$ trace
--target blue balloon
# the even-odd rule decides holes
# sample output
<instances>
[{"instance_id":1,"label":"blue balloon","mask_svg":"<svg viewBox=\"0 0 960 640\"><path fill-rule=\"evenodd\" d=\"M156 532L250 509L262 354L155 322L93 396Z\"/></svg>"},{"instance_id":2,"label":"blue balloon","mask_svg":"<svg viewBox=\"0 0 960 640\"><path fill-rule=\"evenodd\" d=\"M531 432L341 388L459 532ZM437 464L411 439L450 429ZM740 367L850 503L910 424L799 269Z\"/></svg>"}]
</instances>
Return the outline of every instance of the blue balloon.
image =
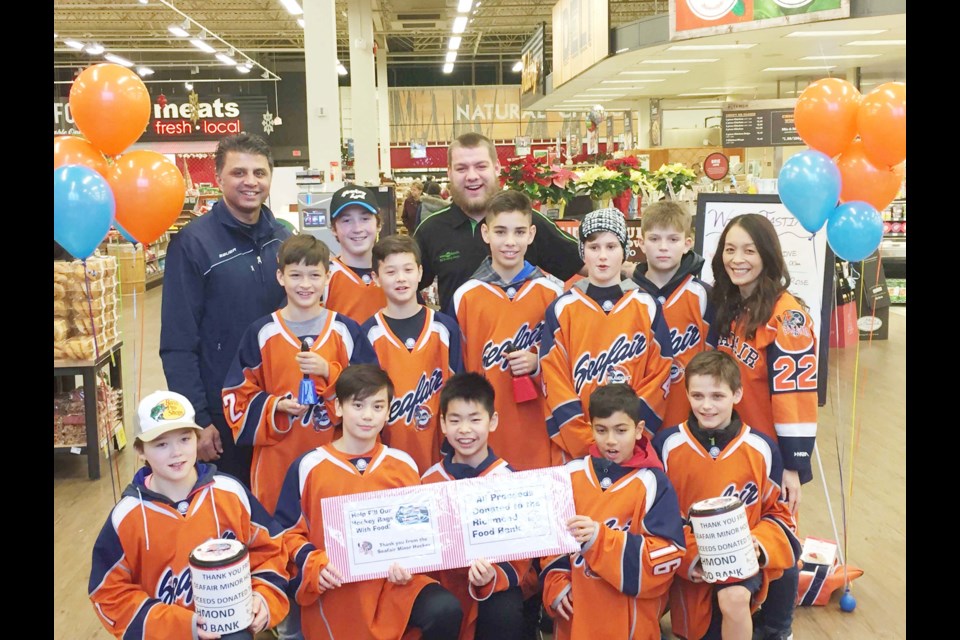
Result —
<instances>
[{"instance_id":1,"label":"blue balloon","mask_svg":"<svg viewBox=\"0 0 960 640\"><path fill-rule=\"evenodd\" d=\"M126 229L121 226L118 222L114 221L113 225L117 230L123 237L134 245L138 244L138 242Z\"/></svg>"},{"instance_id":2,"label":"blue balloon","mask_svg":"<svg viewBox=\"0 0 960 640\"><path fill-rule=\"evenodd\" d=\"M830 246L841 259L851 262L858 262L870 256L878 247L882 239L883 227L881 215L871 204L861 201L849 201L837 206L829 218L827 224L827 239Z\"/></svg>"},{"instance_id":3,"label":"blue balloon","mask_svg":"<svg viewBox=\"0 0 960 640\"><path fill-rule=\"evenodd\" d=\"M54 239L67 251L75 257L83 260L91 256L108 233L115 214L115 201L112 191L104 178L93 169L80 165L65 165L54 169Z\"/></svg>"},{"instance_id":4,"label":"blue balloon","mask_svg":"<svg viewBox=\"0 0 960 640\"><path fill-rule=\"evenodd\" d=\"M814 233L820 230L837 205L841 189L841 175L839 169L830 157L820 151L812 150L805 150L794 155L785 162L779 174L778 189L781 201L807 231Z\"/></svg>"}]
</instances>

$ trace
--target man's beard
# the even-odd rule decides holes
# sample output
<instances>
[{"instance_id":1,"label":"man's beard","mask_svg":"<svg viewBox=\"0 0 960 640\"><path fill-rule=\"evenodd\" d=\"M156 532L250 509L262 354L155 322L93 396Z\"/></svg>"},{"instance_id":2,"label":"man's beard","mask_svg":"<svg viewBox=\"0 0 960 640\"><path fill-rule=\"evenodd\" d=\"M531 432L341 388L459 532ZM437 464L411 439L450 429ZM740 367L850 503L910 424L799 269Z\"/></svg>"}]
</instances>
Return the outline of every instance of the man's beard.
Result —
<instances>
[{"instance_id":1,"label":"man's beard","mask_svg":"<svg viewBox=\"0 0 960 640\"><path fill-rule=\"evenodd\" d=\"M462 189L451 184L450 187L452 201L456 204L470 217L485 215L487 210L487 206L495 193L490 190L485 183L483 188L486 196L482 201L470 201L465 197L466 193L466 189Z\"/></svg>"}]
</instances>

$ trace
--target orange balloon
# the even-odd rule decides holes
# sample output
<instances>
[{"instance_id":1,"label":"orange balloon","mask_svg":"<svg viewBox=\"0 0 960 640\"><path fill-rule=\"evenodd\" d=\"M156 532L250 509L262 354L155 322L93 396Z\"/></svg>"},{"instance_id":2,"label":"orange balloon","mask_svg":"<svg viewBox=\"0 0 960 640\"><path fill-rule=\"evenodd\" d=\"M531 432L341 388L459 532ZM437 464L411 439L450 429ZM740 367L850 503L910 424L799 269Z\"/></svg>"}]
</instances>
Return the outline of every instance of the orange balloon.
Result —
<instances>
[{"instance_id":1,"label":"orange balloon","mask_svg":"<svg viewBox=\"0 0 960 640\"><path fill-rule=\"evenodd\" d=\"M186 190L182 174L176 165L160 153L146 150L136 150L118 156L109 173L108 182L113 192L116 204L116 220L130 235L143 244L154 242L172 225L182 211Z\"/></svg>"},{"instance_id":2,"label":"orange balloon","mask_svg":"<svg viewBox=\"0 0 960 640\"><path fill-rule=\"evenodd\" d=\"M88 167L96 171L106 179L108 174L108 166L103 154L90 143L82 138L70 135L54 137L54 169L69 164L76 164Z\"/></svg>"},{"instance_id":3,"label":"orange balloon","mask_svg":"<svg viewBox=\"0 0 960 640\"><path fill-rule=\"evenodd\" d=\"M69 98L69 105L77 127L90 142L103 153L111 156L121 152L140 138L149 123L151 108L150 96L145 84L135 73L118 64L105 63L91 66L81 72L72 85Z\"/></svg>"},{"instance_id":4,"label":"orange balloon","mask_svg":"<svg viewBox=\"0 0 960 640\"><path fill-rule=\"evenodd\" d=\"M903 161L906 155L906 94L905 83L889 82L879 86L864 96L857 115L857 127L866 153L873 164L879 167L891 167Z\"/></svg>"},{"instance_id":5,"label":"orange balloon","mask_svg":"<svg viewBox=\"0 0 960 640\"><path fill-rule=\"evenodd\" d=\"M871 163L864 150L863 142L857 140L851 144L836 161L841 175L841 189L840 198L841 202L855 201L865 201L879 211L885 208L896 196L902 185L904 174L902 165L892 168L878 168Z\"/></svg>"},{"instance_id":6,"label":"orange balloon","mask_svg":"<svg viewBox=\"0 0 960 640\"><path fill-rule=\"evenodd\" d=\"M811 83L800 95L795 106L794 119L797 133L806 144L812 148L833 157L843 152L856 137L857 115L862 97L860 93L850 82L837 78L826 78Z\"/></svg>"}]
</instances>

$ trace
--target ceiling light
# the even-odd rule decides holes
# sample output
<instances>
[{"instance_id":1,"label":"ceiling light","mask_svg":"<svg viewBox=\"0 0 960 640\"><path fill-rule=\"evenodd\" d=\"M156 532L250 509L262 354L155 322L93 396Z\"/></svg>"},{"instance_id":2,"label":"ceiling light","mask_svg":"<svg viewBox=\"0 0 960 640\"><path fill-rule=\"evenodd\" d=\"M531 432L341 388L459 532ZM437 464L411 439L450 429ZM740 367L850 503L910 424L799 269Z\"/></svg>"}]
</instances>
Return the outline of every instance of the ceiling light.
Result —
<instances>
[{"instance_id":1,"label":"ceiling light","mask_svg":"<svg viewBox=\"0 0 960 640\"><path fill-rule=\"evenodd\" d=\"M452 62L449 62L444 64L443 69L442 68L443 73L448 74L452 72L454 66Z\"/></svg>"},{"instance_id":2,"label":"ceiling light","mask_svg":"<svg viewBox=\"0 0 960 640\"><path fill-rule=\"evenodd\" d=\"M645 60L640 64L673 64L696 63L709 63L716 62L720 59L714 58L693 58L689 59L675 59Z\"/></svg>"},{"instance_id":3,"label":"ceiling light","mask_svg":"<svg viewBox=\"0 0 960 640\"><path fill-rule=\"evenodd\" d=\"M185 82L184 85L187 90L192 90L193 88L193 84L190 82Z\"/></svg>"},{"instance_id":4,"label":"ceiling light","mask_svg":"<svg viewBox=\"0 0 960 640\"><path fill-rule=\"evenodd\" d=\"M104 58L117 64L127 67L133 67L134 63L127 59L112 53L105 53Z\"/></svg>"},{"instance_id":5,"label":"ceiling light","mask_svg":"<svg viewBox=\"0 0 960 640\"><path fill-rule=\"evenodd\" d=\"M154 74L154 70L148 67L141 66L136 69L138 74L142 77L150 76Z\"/></svg>"},{"instance_id":6,"label":"ceiling light","mask_svg":"<svg viewBox=\"0 0 960 640\"><path fill-rule=\"evenodd\" d=\"M175 25L168 26L168 31L173 35L177 37L184 38L189 37L189 33L183 28L179 26Z\"/></svg>"},{"instance_id":7,"label":"ceiling light","mask_svg":"<svg viewBox=\"0 0 960 640\"><path fill-rule=\"evenodd\" d=\"M862 41L851 41L842 46L906 46L906 39L902 40L884 40Z\"/></svg>"},{"instance_id":8,"label":"ceiling light","mask_svg":"<svg viewBox=\"0 0 960 640\"><path fill-rule=\"evenodd\" d=\"M215 49L203 40L198 38L194 38L189 41L192 45L201 50L208 53L215 53Z\"/></svg>"},{"instance_id":9,"label":"ceiling light","mask_svg":"<svg viewBox=\"0 0 960 640\"><path fill-rule=\"evenodd\" d=\"M756 46L756 43L745 43L743 44L728 44L706 45L675 45L668 47L668 50L677 51L697 51L720 50L737 50L748 49Z\"/></svg>"},{"instance_id":10,"label":"ceiling light","mask_svg":"<svg viewBox=\"0 0 960 640\"><path fill-rule=\"evenodd\" d=\"M576 94L573 98L584 98L589 99L604 98L614 98L625 97L626 94L606 93L602 94L596 94L592 95L584 94Z\"/></svg>"},{"instance_id":11,"label":"ceiling light","mask_svg":"<svg viewBox=\"0 0 960 640\"><path fill-rule=\"evenodd\" d=\"M461 44L462 39L461 36L453 36L449 39L448 48L450 50L458 50Z\"/></svg>"},{"instance_id":12,"label":"ceiling light","mask_svg":"<svg viewBox=\"0 0 960 640\"><path fill-rule=\"evenodd\" d=\"M701 90L710 90L726 92L731 92L741 90L754 90L758 87L754 86L722 86L718 87L702 87Z\"/></svg>"},{"instance_id":13,"label":"ceiling light","mask_svg":"<svg viewBox=\"0 0 960 640\"><path fill-rule=\"evenodd\" d=\"M523 69L523 62L518 60L514 65L512 68L513 73L514 72L521 72Z\"/></svg>"},{"instance_id":14,"label":"ceiling light","mask_svg":"<svg viewBox=\"0 0 960 640\"><path fill-rule=\"evenodd\" d=\"M877 29L873 30L808 30L791 32L785 37L814 37L818 38L825 37L845 37L863 35L876 35L888 31L885 29Z\"/></svg>"},{"instance_id":15,"label":"ceiling light","mask_svg":"<svg viewBox=\"0 0 960 640\"><path fill-rule=\"evenodd\" d=\"M620 75L672 75L689 73L690 70L633 70L620 72Z\"/></svg>"},{"instance_id":16,"label":"ceiling light","mask_svg":"<svg viewBox=\"0 0 960 640\"><path fill-rule=\"evenodd\" d=\"M467 16L459 16L453 21L452 31L454 34L458 34L463 33L467 24Z\"/></svg>"},{"instance_id":17,"label":"ceiling light","mask_svg":"<svg viewBox=\"0 0 960 640\"><path fill-rule=\"evenodd\" d=\"M234 66L238 63L234 59L230 57L226 54L221 52L216 53L216 58L226 65Z\"/></svg>"},{"instance_id":18,"label":"ceiling light","mask_svg":"<svg viewBox=\"0 0 960 640\"><path fill-rule=\"evenodd\" d=\"M144 5L148 4L149 0L139 0L140 4L144 4Z\"/></svg>"},{"instance_id":19,"label":"ceiling light","mask_svg":"<svg viewBox=\"0 0 960 640\"><path fill-rule=\"evenodd\" d=\"M280 0L281 3L288 12L292 15L302 15L304 12L297 0Z\"/></svg>"},{"instance_id":20,"label":"ceiling light","mask_svg":"<svg viewBox=\"0 0 960 640\"><path fill-rule=\"evenodd\" d=\"M252 69L253 65L248 62L244 63L237 64L237 70L242 73L249 73Z\"/></svg>"},{"instance_id":21,"label":"ceiling light","mask_svg":"<svg viewBox=\"0 0 960 640\"><path fill-rule=\"evenodd\" d=\"M853 59L865 59L878 57L882 54L842 54L840 55L815 55L802 57L800 60L830 60Z\"/></svg>"},{"instance_id":22,"label":"ceiling light","mask_svg":"<svg viewBox=\"0 0 960 640\"><path fill-rule=\"evenodd\" d=\"M769 67L761 70L764 71L811 71L830 70L834 69L837 65L812 65L808 66L797 66L775 67Z\"/></svg>"},{"instance_id":23,"label":"ceiling light","mask_svg":"<svg viewBox=\"0 0 960 640\"><path fill-rule=\"evenodd\" d=\"M712 96L716 96L720 94L715 91L713 92L705 92L683 93L677 94L678 97L697 97Z\"/></svg>"},{"instance_id":24,"label":"ceiling light","mask_svg":"<svg viewBox=\"0 0 960 640\"><path fill-rule=\"evenodd\" d=\"M336 68L337 74L343 76L348 75L348 71L347 70L343 64L338 62Z\"/></svg>"},{"instance_id":25,"label":"ceiling light","mask_svg":"<svg viewBox=\"0 0 960 640\"><path fill-rule=\"evenodd\" d=\"M98 55L104 53L105 49L101 44L97 43L92 43L86 46L85 51L89 54L94 55Z\"/></svg>"},{"instance_id":26,"label":"ceiling light","mask_svg":"<svg viewBox=\"0 0 960 640\"><path fill-rule=\"evenodd\" d=\"M458 13L465 13L469 12L472 4L472 0L459 0L457 10Z\"/></svg>"},{"instance_id":27,"label":"ceiling light","mask_svg":"<svg viewBox=\"0 0 960 640\"><path fill-rule=\"evenodd\" d=\"M64 44L73 49L78 50L82 50L85 45L81 42L75 40L69 39L65 39Z\"/></svg>"},{"instance_id":28,"label":"ceiling light","mask_svg":"<svg viewBox=\"0 0 960 640\"><path fill-rule=\"evenodd\" d=\"M455 51L448 51L445 58L445 62L450 63L452 63L456 60L457 56L457 52Z\"/></svg>"},{"instance_id":29,"label":"ceiling light","mask_svg":"<svg viewBox=\"0 0 960 640\"><path fill-rule=\"evenodd\" d=\"M663 82L666 80L659 78L655 79L645 78L640 79L632 80L605 80L601 81L601 84L642 84L654 82Z\"/></svg>"},{"instance_id":30,"label":"ceiling light","mask_svg":"<svg viewBox=\"0 0 960 640\"><path fill-rule=\"evenodd\" d=\"M297 21L298 25L302 28L305 28L305 20L302 18L298 18Z\"/></svg>"}]
</instances>

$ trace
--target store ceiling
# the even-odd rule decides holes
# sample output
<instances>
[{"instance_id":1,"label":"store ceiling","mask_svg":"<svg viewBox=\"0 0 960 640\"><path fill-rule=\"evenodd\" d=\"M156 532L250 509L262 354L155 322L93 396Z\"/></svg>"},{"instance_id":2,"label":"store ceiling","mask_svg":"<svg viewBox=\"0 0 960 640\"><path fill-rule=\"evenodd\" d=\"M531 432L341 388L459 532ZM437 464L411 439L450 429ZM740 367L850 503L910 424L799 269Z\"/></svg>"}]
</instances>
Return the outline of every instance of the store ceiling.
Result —
<instances>
[{"instance_id":1,"label":"store ceiling","mask_svg":"<svg viewBox=\"0 0 960 640\"><path fill-rule=\"evenodd\" d=\"M640 97L678 98L680 103L693 106L718 96L735 100L794 97L810 80L828 75L843 77L859 66L863 90L870 90L869 82L906 79L906 45L850 46L852 40L906 40L906 14L824 22L697 39L695 43L757 43L749 50L680 52L669 50L670 42L610 57L553 92L538 108L562 108L564 100L576 100L580 95L609 93L601 104L610 109L626 105ZM100 43L109 51L156 70L153 79L188 80L195 77L248 79L169 33L168 26L184 23L183 14L277 75L303 68L303 30L277 0L80 0L54 0L54 68L77 71L104 58L68 48L63 39ZM386 39L390 67L435 65L439 76L458 5L456 0L372 0L375 35ZM483 0L475 4L458 53L457 65L494 62L510 66L520 57L520 49L538 25L545 22L550 38L553 0ZM613 29L641 19L667 15L667 0L610 0L610 25ZM814 38L785 37L790 32L817 29L877 29L883 32L870 36ZM347 14L348 0L335 0L338 56L349 66ZM767 67L833 64L833 69L806 71L762 71ZM652 60L712 59L716 62L654 64ZM867 55L875 57L803 60L808 56ZM689 72L658 75L629 74L633 71L677 71L685 69ZM715 96L683 96L679 94L715 92ZM639 80L635 83L603 83L607 80ZM711 87L745 87L722 92ZM263 69L256 69L249 79L255 79Z\"/></svg>"}]
</instances>

